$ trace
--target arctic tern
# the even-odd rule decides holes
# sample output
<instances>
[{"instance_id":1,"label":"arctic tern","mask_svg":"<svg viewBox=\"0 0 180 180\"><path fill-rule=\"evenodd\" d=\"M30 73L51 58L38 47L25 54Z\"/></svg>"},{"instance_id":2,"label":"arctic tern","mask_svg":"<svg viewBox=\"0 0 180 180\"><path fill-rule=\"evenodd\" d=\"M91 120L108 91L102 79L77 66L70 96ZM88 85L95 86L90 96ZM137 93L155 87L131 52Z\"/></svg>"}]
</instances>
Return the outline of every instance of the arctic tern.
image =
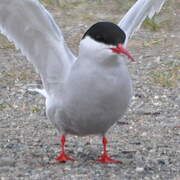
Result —
<instances>
[{"instance_id":1,"label":"arctic tern","mask_svg":"<svg viewBox=\"0 0 180 180\"><path fill-rule=\"evenodd\" d=\"M59 131L61 135L61 150L60 155L55 159L60 162L72 161L76 160L72 158L65 153L64 146L66 139L66 135L70 134L74 135L83 136L94 134L103 136L102 141L104 148L104 152L96 161L103 163L111 163L122 162L110 158L106 149L107 141L105 135L108 129L117 121L121 118L127 109L132 96L132 86L131 79L125 61L128 58L134 62L134 58L126 49L127 43L135 31L137 31L146 17L152 18L154 14L159 12L165 0L138 0L117 25L110 22L99 22L91 26L83 36L79 46L79 56L77 57L72 53L65 43L62 32L55 22L50 13L40 4L38 0L0 0L0 30L9 40L14 42L17 49L20 49L23 55L32 63L39 74L43 83L44 89L35 89L46 98L46 112L47 116Z\"/></svg>"}]
</instances>

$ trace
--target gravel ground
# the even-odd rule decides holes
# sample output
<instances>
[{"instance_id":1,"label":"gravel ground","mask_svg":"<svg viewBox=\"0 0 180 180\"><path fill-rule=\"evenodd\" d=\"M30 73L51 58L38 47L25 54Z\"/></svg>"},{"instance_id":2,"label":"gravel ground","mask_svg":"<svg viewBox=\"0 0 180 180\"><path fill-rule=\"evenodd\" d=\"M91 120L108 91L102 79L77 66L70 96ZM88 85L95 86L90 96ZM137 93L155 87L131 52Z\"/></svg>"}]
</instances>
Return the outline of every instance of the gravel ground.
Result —
<instances>
[{"instance_id":1,"label":"gravel ground","mask_svg":"<svg viewBox=\"0 0 180 180\"><path fill-rule=\"evenodd\" d=\"M100 164L94 161L101 152L102 147L100 138L95 136L89 137L83 137L68 136L68 142L66 148L69 154L77 159L78 161L61 164L54 161L59 151L59 134L45 115L44 99L38 94L29 93L26 89L34 87L40 83L39 77L18 50L2 36L0 36L0 57L1 61L0 68L0 172L0 180L47 180L51 179L56 180L87 179L140 180L158 179L167 180L180 180L180 126L180 112L179 108L180 104L180 38L180 4L179 0L170 0L163 8L159 16L154 19L151 22L147 21L129 43L129 50L135 57L137 61L133 63L128 62L129 69L131 73L133 81L135 94L130 107L125 116L111 128L107 134L109 141L108 151L114 158L123 160L123 164ZM90 25L100 20L112 21L117 23L134 1L130 0L126 1L118 0L107 1L103 0L90 1L84 0L65 0L60 3L58 7L53 4L44 4L54 16L58 24L60 24L69 45L73 51L77 54L77 49L80 38Z\"/></svg>"}]
</instances>

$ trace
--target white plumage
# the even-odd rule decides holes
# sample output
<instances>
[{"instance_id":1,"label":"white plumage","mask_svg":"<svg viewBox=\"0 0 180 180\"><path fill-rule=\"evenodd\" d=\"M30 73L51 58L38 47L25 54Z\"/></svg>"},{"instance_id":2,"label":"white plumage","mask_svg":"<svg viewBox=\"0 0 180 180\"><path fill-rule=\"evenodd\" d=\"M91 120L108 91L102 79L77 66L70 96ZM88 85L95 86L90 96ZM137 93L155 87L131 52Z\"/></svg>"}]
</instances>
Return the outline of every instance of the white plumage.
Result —
<instances>
[{"instance_id":1,"label":"white plumage","mask_svg":"<svg viewBox=\"0 0 180 180\"><path fill-rule=\"evenodd\" d=\"M62 33L47 10L36 0L0 0L0 29L1 33L8 37L9 40L14 42L15 44L33 65L40 75L43 82L44 90L37 90L46 97L46 111L48 117L63 135L70 134L80 135L81 136L91 134L100 134L104 136L106 132L116 121L122 117L128 106L132 95L132 83L124 60L125 56L118 54L115 55L116 50L113 45L99 42L97 37L97 41L88 36L81 40L79 48L79 56L75 57L69 49L64 41ZM132 7L119 23L118 26L123 30L126 35L124 46L126 46L128 41L133 34L140 26L146 17L150 17L159 12L165 0L138 0ZM104 162L116 162L108 157L105 146L107 142L105 138L103 139L104 149L104 153L99 161ZM60 161L73 160L64 154L64 147L65 137L63 136L62 141L62 154L56 159Z\"/></svg>"},{"instance_id":2,"label":"white plumage","mask_svg":"<svg viewBox=\"0 0 180 180\"><path fill-rule=\"evenodd\" d=\"M124 31L125 32L127 37L126 42L127 44L127 42L132 35L138 30L145 19L147 17L151 18L153 17L155 13L159 13L160 10L166 0L137 0L136 2L130 9L118 24Z\"/></svg>"}]
</instances>

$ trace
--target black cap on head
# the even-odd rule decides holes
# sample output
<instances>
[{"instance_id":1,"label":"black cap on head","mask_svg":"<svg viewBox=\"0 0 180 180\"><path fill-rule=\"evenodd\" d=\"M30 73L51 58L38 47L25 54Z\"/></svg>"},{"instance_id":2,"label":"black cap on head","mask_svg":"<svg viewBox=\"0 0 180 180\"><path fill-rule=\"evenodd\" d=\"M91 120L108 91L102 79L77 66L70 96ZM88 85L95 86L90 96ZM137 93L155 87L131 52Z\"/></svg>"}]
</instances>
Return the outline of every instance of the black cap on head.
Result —
<instances>
[{"instance_id":1,"label":"black cap on head","mask_svg":"<svg viewBox=\"0 0 180 180\"><path fill-rule=\"evenodd\" d=\"M89 36L93 39L99 42L101 42L105 44L111 45L115 45L116 47L119 43L123 44L125 41L126 36L124 32L120 27L113 23L109 22L98 22L89 28L88 30L84 35L82 39L83 39L87 36Z\"/></svg>"}]
</instances>

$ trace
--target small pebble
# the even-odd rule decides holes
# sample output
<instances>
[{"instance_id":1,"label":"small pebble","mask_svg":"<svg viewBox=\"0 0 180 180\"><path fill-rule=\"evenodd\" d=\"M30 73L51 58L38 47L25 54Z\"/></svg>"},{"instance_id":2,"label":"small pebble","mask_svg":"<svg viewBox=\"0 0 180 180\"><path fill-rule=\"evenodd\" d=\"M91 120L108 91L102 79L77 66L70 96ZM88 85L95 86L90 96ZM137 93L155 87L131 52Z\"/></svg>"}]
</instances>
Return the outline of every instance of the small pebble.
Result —
<instances>
[{"instance_id":1,"label":"small pebble","mask_svg":"<svg viewBox=\"0 0 180 180\"><path fill-rule=\"evenodd\" d=\"M143 172L144 171L144 167L136 167L136 172Z\"/></svg>"}]
</instances>

